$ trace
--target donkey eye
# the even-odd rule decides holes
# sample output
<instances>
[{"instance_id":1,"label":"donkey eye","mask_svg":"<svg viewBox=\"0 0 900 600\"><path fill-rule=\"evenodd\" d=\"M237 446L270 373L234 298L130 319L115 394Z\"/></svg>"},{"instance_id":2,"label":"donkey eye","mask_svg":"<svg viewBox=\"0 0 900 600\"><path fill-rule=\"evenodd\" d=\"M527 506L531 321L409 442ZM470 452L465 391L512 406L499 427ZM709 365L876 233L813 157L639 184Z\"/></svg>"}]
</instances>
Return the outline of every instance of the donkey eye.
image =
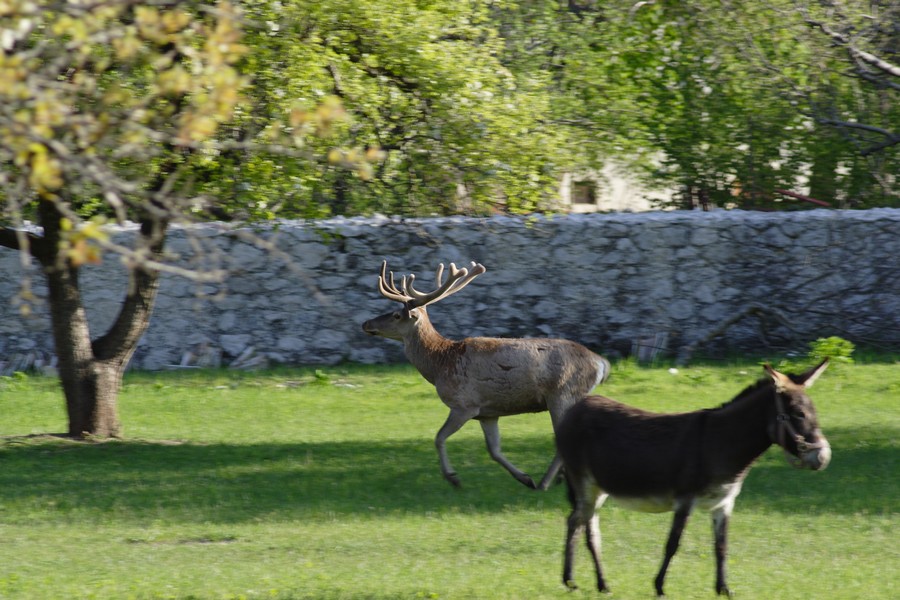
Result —
<instances>
[{"instance_id":1,"label":"donkey eye","mask_svg":"<svg viewBox=\"0 0 900 600\"><path fill-rule=\"evenodd\" d=\"M809 418L809 412L802 408L796 407L790 412L792 417L798 420L804 420Z\"/></svg>"}]
</instances>

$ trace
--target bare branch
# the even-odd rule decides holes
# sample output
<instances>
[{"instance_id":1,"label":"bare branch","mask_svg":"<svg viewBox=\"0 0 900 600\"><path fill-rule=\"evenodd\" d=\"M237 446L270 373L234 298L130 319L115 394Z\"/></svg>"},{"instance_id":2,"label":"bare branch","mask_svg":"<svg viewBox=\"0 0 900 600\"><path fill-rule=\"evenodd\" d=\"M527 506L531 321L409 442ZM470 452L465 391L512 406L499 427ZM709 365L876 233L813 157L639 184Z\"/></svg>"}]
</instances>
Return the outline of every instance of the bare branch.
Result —
<instances>
[{"instance_id":1,"label":"bare branch","mask_svg":"<svg viewBox=\"0 0 900 600\"><path fill-rule=\"evenodd\" d=\"M821 21L814 19L809 16L808 12L804 10L804 20L811 26L819 29L839 44L847 47L851 55L878 69L891 76L900 78L900 67L858 48L849 37L833 29Z\"/></svg>"}]
</instances>

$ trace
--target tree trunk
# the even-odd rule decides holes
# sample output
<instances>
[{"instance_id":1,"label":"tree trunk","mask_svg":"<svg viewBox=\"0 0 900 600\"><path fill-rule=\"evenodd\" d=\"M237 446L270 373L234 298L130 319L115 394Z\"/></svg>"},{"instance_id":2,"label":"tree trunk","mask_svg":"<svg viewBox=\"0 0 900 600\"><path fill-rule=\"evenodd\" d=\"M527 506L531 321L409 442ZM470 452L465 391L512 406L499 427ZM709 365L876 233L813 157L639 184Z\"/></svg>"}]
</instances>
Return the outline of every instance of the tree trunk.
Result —
<instances>
[{"instance_id":1,"label":"tree trunk","mask_svg":"<svg viewBox=\"0 0 900 600\"><path fill-rule=\"evenodd\" d=\"M91 436L117 437L121 432L117 411L117 395L121 380L121 369L116 369L115 364L105 364L95 359L87 319L81 300L76 267L49 267L47 271L50 312L60 378L65 396L69 422L68 435L75 437Z\"/></svg>"},{"instance_id":2,"label":"tree trunk","mask_svg":"<svg viewBox=\"0 0 900 600\"><path fill-rule=\"evenodd\" d=\"M118 396L124 372L141 336L147 328L159 283L159 273L138 266L131 273L131 281L117 318L105 335L92 342L89 325L82 301L78 278L79 268L47 248L59 248L61 233L59 224L61 216L51 203L42 201L40 213L43 230L43 252L35 252L42 262L48 285L50 312L60 378L65 397L69 423L68 434L74 437L117 437L122 434L117 407ZM161 253L166 227L163 222L148 220L142 224L141 238L155 257Z\"/></svg>"}]
</instances>

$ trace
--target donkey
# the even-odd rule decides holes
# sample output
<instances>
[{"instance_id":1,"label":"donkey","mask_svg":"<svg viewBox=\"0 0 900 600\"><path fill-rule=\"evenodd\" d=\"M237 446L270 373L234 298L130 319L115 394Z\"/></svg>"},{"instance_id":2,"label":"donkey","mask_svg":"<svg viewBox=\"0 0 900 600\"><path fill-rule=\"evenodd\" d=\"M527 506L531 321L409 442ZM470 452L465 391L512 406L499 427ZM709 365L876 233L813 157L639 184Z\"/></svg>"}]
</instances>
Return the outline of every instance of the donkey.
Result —
<instances>
[{"instance_id":1,"label":"donkey","mask_svg":"<svg viewBox=\"0 0 900 600\"><path fill-rule=\"evenodd\" d=\"M599 591L608 591L601 569L599 520L595 512L609 496L630 509L648 512L675 511L662 565L655 579L656 594L663 596L663 581L691 511L696 507L712 511L717 594L732 595L726 584L725 566L727 526L738 494L753 462L773 443L782 447L792 465L817 470L825 469L831 459L831 449L818 424L815 408L805 392L826 368L828 359L802 375L785 375L765 364L766 376L720 407L679 414L653 414L601 396L589 396L569 410L557 428L557 446L563 460L572 510L568 518L562 582L574 589L572 565L578 535L583 531L594 562Z\"/></svg>"},{"instance_id":2,"label":"donkey","mask_svg":"<svg viewBox=\"0 0 900 600\"><path fill-rule=\"evenodd\" d=\"M546 490L560 472L561 460L557 453L539 484L512 464L502 453L498 421L499 417L549 410L554 428L565 411L607 378L610 372L610 364L606 359L571 341L554 339L467 338L457 342L443 337L430 322L426 306L456 293L485 271L485 266L473 262L469 268L458 268L451 262L449 277L443 282L444 264L437 269L436 289L425 294L414 288L415 275L404 276L399 290L395 285L393 271L388 276L387 261L383 261L377 287L384 297L402 304L402 308L366 321L361 328L367 333L403 342L406 356L422 375L435 386L440 398L450 410L449 416L436 435L435 442L443 477L454 486L460 486L460 481L449 460L445 441L468 421L474 418L480 422L489 454L517 480L530 488Z\"/></svg>"}]
</instances>

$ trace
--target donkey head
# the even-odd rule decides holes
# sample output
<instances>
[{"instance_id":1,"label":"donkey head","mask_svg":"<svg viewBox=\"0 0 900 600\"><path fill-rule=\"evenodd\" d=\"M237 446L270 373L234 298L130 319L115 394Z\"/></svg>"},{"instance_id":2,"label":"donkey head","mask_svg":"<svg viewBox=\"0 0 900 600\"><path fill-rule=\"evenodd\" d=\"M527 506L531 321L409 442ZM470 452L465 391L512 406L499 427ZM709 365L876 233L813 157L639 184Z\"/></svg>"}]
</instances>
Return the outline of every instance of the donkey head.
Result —
<instances>
[{"instance_id":1,"label":"donkey head","mask_svg":"<svg viewBox=\"0 0 900 600\"><path fill-rule=\"evenodd\" d=\"M792 465L817 470L823 469L829 464L831 457L831 447L819 427L815 407L806 392L828 365L828 358L821 363L800 376L782 374L767 364L763 367L774 382L776 415L775 422L770 432L773 441L784 449Z\"/></svg>"},{"instance_id":2,"label":"donkey head","mask_svg":"<svg viewBox=\"0 0 900 600\"><path fill-rule=\"evenodd\" d=\"M379 291L386 298L399 302L403 305L401 309L381 315L363 323L363 330L367 333L401 341L408 336L414 334L419 326L429 321L425 307L459 291L479 275L487 271L483 265L473 262L469 268L458 268L450 262L450 272L446 282L442 282L444 267L442 263L437 270L436 281L437 286L435 290L425 293L420 292L414 288L415 275L402 276L400 289L395 285L393 272L387 272L387 262L383 261L378 282Z\"/></svg>"}]
</instances>

